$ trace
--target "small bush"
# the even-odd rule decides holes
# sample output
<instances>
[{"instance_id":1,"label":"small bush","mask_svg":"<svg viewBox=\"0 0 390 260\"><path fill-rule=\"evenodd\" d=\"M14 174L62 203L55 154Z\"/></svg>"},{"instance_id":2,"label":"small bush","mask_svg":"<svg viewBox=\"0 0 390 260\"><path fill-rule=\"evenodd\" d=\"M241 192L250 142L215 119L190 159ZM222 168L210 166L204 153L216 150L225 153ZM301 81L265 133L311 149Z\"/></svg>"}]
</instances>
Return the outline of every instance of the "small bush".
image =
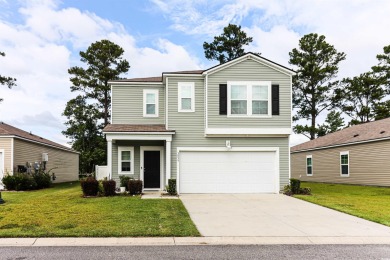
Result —
<instances>
[{"instance_id":1,"label":"small bush","mask_svg":"<svg viewBox=\"0 0 390 260\"><path fill-rule=\"evenodd\" d=\"M176 187L176 179L168 179L168 182L167 191L169 195L175 195L177 194Z\"/></svg>"},{"instance_id":2,"label":"small bush","mask_svg":"<svg viewBox=\"0 0 390 260\"><path fill-rule=\"evenodd\" d=\"M16 183L15 188L16 191L21 191L32 190L37 189L37 184L32 176L23 173L19 174L14 174Z\"/></svg>"},{"instance_id":3,"label":"small bush","mask_svg":"<svg viewBox=\"0 0 390 260\"><path fill-rule=\"evenodd\" d=\"M290 180L291 190L293 194L299 194L300 188L300 180L291 178Z\"/></svg>"},{"instance_id":4,"label":"small bush","mask_svg":"<svg viewBox=\"0 0 390 260\"><path fill-rule=\"evenodd\" d=\"M294 195L295 194L307 195L311 195L311 189L309 187L299 188L298 192L294 193L292 190L291 185L286 185L283 190L283 194L290 196Z\"/></svg>"},{"instance_id":5,"label":"small bush","mask_svg":"<svg viewBox=\"0 0 390 260\"><path fill-rule=\"evenodd\" d=\"M98 183L98 196L104 196L104 193L103 180L99 180Z\"/></svg>"},{"instance_id":6,"label":"small bush","mask_svg":"<svg viewBox=\"0 0 390 260\"><path fill-rule=\"evenodd\" d=\"M16 180L15 176L11 175L10 176L7 172L4 177L3 177L1 181L4 185L7 190L15 190L16 186Z\"/></svg>"},{"instance_id":7,"label":"small bush","mask_svg":"<svg viewBox=\"0 0 390 260\"><path fill-rule=\"evenodd\" d=\"M303 188L300 188L299 193L299 194L306 195L311 195L311 188L307 187Z\"/></svg>"},{"instance_id":8,"label":"small bush","mask_svg":"<svg viewBox=\"0 0 390 260\"><path fill-rule=\"evenodd\" d=\"M141 194L142 192L142 181L140 180L132 180L132 179L128 181L128 190L130 194L130 195L134 195Z\"/></svg>"},{"instance_id":9,"label":"small bush","mask_svg":"<svg viewBox=\"0 0 390 260\"><path fill-rule=\"evenodd\" d=\"M41 171L37 171L37 172L32 174L32 176L37 185L37 189L49 188L51 186L52 182L51 177L49 171L48 173Z\"/></svg>"},{"instance_id":10,"label":"small bush","mask_svg":"<svg viewBox=\"0 0 390 260\"><path fill-rule=\"evenodd\" d=\"M128 176L122 175L120 177L119 175L120 181L120 187L126 187L126 190L128 190L128 184L129 180L133 179L132 178Z\"/></svg>"},{"instance_id":11,"label":"small bush","mask_svg":"<svg viewBox=\"0 0 390 260\"><path fill-rule=\"evenodd\" d=\"M113 180L106 180L102 182L103 184L104 192L104 196L112 196L116 195L115 191L116 187L116 182Z\"/></svg>"},{"instance_id":12,"label":"small bush","mask_svg":"<svg viewBox=\"0 0 390 260\"><path fill-rule=\"evenodd\" d=\"M291 190L291 185L285 185L283 189L283 194L290 196L294 195L293 194Z\"/></svg>"},{"instance_id":13,"label":"small bush","mask_svg":"<svg viewBox=\"0 0 390 260\"><path fill-rule=\"evenodd\" d=\"M99 183L95 178L91 177L87 177L87 178L80 181L81 186L83 193L84 196L97 196L99 189Z\"/></svg>"}]
</instances>

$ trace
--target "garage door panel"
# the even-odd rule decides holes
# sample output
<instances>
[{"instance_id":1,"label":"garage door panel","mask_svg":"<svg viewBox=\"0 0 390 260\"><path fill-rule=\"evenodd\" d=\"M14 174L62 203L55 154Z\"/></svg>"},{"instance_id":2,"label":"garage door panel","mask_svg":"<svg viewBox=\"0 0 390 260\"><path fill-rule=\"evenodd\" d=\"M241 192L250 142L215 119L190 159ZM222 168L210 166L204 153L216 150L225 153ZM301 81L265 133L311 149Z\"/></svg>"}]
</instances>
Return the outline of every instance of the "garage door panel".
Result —
<instances>
[{"instance_id":1,"label":"garage door panel","mask_svg":"<svg viewBox=\"0 0 390 260\"><path fill-rule=\"evenodd\" d=\"M179 156L180 164L180 193L250 193L275 192L275 152L181 152Z\"/></svg>"}]
</instances>

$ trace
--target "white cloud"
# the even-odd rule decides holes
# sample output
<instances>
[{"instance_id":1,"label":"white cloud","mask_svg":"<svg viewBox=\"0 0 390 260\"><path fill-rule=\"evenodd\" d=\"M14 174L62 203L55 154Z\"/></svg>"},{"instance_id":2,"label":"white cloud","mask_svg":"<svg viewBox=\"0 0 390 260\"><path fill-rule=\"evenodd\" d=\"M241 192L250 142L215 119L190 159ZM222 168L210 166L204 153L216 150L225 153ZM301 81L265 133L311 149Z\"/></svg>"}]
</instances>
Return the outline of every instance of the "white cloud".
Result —
<instances>
[{"instance_id":1,"label":"white cloud","mask_svg":"<svg viewBox=\"0 0 390 260\"><path fill-rule=\"evenodd\" d=\"M80 65L78 51L86 49L92 42L106 38L123 47L125 51L124 57L130 61L131 68L127 77L135 77L161 75L162 71L199 68L199 61L193 57L181 46L164 39L157 39L154 48L138 47L135 38L124 29L123 25L100 17L90 12L83 12L74 8L61 8L56 1L45 0L27 1L19 11L22 22L13 24L0 18L0 50L6 52L7 57L0 57L0 74L17 78L17 86L10 90L3 86L0 87L0 96L5 99L0 105L0 115L2 120L23 129L65 145L67 140L61 133L65 119L61 115L65 107L66 102L74 96L70 91L69 75L67 71L71 66Z\"/></svg>"},{"instance_id":2,"label":"white cloud","mask_svg":"<svg viewBox=\"0 0 390 260\"><path fill-rule=\"evenodd\" d=\"M299 39L305 34L312 32L325 35L329 43L335 46L336 50L347 53L346 60L340 63L339 77L352 77L368 70L377 63L376 55L383 52L383 47L390 44L390 36L387 32L390 27L390 1L380 1L358 0L354 1L340 0L319 1L305 0L282 0L278 1L260 0L247 0L213 1L213 5L206 1L186 1L182 4L178 4L178 0L168 0L162 5L160 0L154 0L156 7L161 9L173 23L172 28L183 33L203 35L208 37L219 35L228 23L247 24L243 28L249 36L253 36L254 42L246 49L250 51L261 52L263 56L284 65L288 65L289 56L288 52L297 47ZM304 142L304 138L297 136L291 139ZM326 116L321 115L319 124Z\"/></svg>"}]
</instances>

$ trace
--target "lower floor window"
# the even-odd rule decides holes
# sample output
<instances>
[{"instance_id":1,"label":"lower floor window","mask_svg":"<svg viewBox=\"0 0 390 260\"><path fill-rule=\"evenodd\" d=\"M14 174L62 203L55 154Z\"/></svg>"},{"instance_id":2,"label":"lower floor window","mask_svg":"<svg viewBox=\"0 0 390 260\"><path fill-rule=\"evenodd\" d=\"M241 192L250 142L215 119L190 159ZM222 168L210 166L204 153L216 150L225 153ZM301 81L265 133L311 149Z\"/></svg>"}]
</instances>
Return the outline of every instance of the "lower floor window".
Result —
<instances>
[{"instance_id":1,"label":"lower floor window","mask_svg":"<svg viewBox=\"0 0 390 260\"><path fill-rule=\"evenodd\" d=\"M134 148L132 147L119 147L118 150L118 170L119 174L131 174L135 173L133 171L134 165L133 167L134 161Z\"/></svg>"},{"instance_id":2,"label":"lower floor window","mask_svg":"<svg viewBox=\"0 0 390 260\"><path fill-rule=\"evenodd\" d=\"M310 155L309 154L306 158L306 171L307 175L311 175L313 174L312 169L312 156Z\"/></svg>"},{"instance_id":3,"label":"lower floor window","mask_svg":"<svg viewBox=\"0 0 390 260\"><path fill-rule=\"evenodd\" d=\"M340 159L341 175L344 176L348 176L349 174L349 152L341 152L340 155Z\"/></svg>"}]
</instances>

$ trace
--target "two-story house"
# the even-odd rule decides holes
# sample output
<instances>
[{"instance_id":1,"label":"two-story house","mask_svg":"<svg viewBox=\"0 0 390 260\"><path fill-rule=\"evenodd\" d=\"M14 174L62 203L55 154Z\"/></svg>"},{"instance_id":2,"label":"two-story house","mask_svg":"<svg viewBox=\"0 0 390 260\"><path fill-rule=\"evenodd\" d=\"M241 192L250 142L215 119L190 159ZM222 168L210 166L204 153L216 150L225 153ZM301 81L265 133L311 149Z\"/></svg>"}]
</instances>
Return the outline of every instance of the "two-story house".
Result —
<instances>
[{"instance_id":1,"label":"two-story house","mask_svg":"<svg viewBox=\"0 0 390 260\"><path fill-rule=\"evenodd\" d=\"M177 188L179 193L278 193L282 187L289 182L290 173L289 136L291 132L291 82L294 71L257 55L252 53L248 53L238 58L206 70L165 72L160 77L138 78L111 81L112 105L112 123L104 129L108 145L108 169L110 178L118 181L120 174L143 180L145 190L151 189L164 190L169 178L177 179Z\"/></svg>"}]
</instances>

